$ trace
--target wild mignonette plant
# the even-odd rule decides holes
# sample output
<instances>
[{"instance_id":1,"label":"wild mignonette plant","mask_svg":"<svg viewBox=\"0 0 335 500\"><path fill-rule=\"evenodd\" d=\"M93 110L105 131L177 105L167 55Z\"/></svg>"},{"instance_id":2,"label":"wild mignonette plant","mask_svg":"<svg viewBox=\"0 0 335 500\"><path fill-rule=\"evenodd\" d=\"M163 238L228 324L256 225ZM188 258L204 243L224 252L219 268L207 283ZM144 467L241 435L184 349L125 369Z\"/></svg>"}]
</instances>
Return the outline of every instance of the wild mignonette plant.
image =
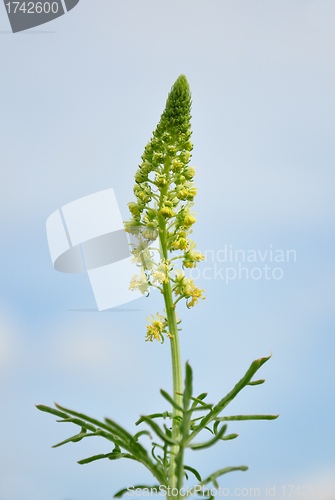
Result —
<instances>
[{"instance_id":1,"label":"wild mignonette plant","mask_svg":"<svg viewBox=\"0 0 335 500\"><path fill-rule=\"evenodd\" d=\"M166 496L178 500L197 494L209 499L215 498L208 487L219 488L218 477L232 471L244 471L249 468L245 466L224 467L203 478L195 468L184 463L184 453L187 448L195 451L207 448L223 441L234 439L239 435L227 433L227 422L241 420L273 420L279 415L227 415L225 409L244 387L262 384L264 380L252 380L257 371L270 357L261 358L252 363L246 373L230 392L214 405L207 402L207 392L193 397L191 367L186 363L184 385L182 378L182 371L179 341L179 321L175 310L179 301L185 300L188 308L195 306L203 296L204 290L198 288L182 269L195 267L204 257L190 238L196 219L192 209L197 190L193 183L195 168L190 165L192 147L190 122L191 94L186 77L182 74L171 88L163 114L151 140L145 148L140 165L135 175L134 193L137 200L129 203L131 219L124 224L131 240L131 251L140 273L133 277L130 284L130 290L139 290L146 296L152 288L157 288L163 296L165 308L149 319L145 340L163 342L167 337L171 347L173 394L169 395L165 390L159 391L169 406L165 412L140 417L135 425L146 424L149 430L141 430L133 435L111 419L98 420L55 404L55 408L39 405L37 409L59 417L58 422L68 422L77 425L80 429L78 433L55 446L78 441L91 436L99 436L114 444L110 453L96 455L79 461L80 465L103 459L115 460L123 458L137 461L149 470L157 484L133 486L139 490L154 492L165 492ZM140 437L145 435L151 439L150 453L140 442ZM190 473L195 479L195 485L187 489L183 487L185 477L188 481ZM209 439L197 442L197 435L210 432ZM129 491L126 487L113 496L120 497Z\"/></svg>"}]
</instances>

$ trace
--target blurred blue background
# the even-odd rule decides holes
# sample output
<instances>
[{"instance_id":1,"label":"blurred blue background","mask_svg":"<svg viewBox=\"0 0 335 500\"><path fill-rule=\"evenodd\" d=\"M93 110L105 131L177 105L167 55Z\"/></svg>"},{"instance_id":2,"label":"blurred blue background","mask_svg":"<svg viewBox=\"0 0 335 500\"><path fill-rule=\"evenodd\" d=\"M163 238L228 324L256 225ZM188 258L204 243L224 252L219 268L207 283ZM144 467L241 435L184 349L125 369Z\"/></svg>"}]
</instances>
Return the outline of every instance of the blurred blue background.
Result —
<instances>
[{"instance_id":1,"label":"blurred blue background","mask_svg":"<svg viewBox=\"0 0 335 500\"><path fill-rule=\"evenodd\" d=\"M283 269L283 279L236 279L230 281L200 278L197 283L206 290L207 299L189 311L182 305L177 312L182 319L181 345L183 362L189 359L194 371L196 392L209 391L209 400L215 404L240 378L254 359L274 353L258 374L267 381L263 386L246 388L232 404L228 413L280 413L280 418L272 422L234 422L228 427L241 436L201 453L190 453L187 460L206 474L229 465L249 465L249 472L226 475L219 483L229 489L260 487L261 498L266 498L266 488L275 487L276 497L282 498L285 485L317 486L315 499L335 499L334 410L334 111L335 2L306 0L176 1L131 0L90 2L82 0L74 10L49 24L13 36L4 8L0 9L1 112L0 203L1 232L0 373L0 500L105 500L129 484L153 481L148 473L135 463L102 461L80 467L76 461L96 453L110 452L108 442L89 440L53 450L51 446L71 435L72 429L55 423L53 417L36 411L34 404L51 405L53 401L99 418L109 416L132 430L139 415L166 409L158 389L171 390L169 344L145 343L146 316L162 310L161 298L155 294L107 312L72 311L96 307L87 275L64 275L53 270L46 240L45 222L49 215L66 203L113 186L124 219L128 219L127 203L132 200L133 177L145 146L157 124L170 88L181 72L187 76L193 94L193 161L198 189L195 211L199 213L194 235L199 250L217 252L225 247L264 252L269 249L296 250L296 261L267 265ZM228 266L209 258L198 269ZM247 264L249 269L265 265L259 262Z\"/></svg>"}]
</instances>

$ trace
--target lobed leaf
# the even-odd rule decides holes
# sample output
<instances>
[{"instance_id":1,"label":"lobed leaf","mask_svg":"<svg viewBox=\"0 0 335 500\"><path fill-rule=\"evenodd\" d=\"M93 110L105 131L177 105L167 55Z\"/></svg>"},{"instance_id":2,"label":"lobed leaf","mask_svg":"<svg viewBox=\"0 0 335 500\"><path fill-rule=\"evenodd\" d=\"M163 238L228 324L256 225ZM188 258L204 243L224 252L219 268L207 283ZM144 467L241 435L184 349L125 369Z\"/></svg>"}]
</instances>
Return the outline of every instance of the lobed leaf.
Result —
<instances>
[{"instance_id":1,"label":"lobed leaf","mask_svg":"<svg viewBox=\"0 0 335 500\"><path fill-rule=\"evenodd\" d=\"M220 402L202 419L200 423L197 427L190 435L188 439L188 443L192 441L197 434L209 423L215 419L221 412L236 396L251 380L253 376L264 363L270 359L271 355L270 356L256 360L251 364L248 370L244 376L224 398L222 398Z\"/></svg>"}]
</instances>

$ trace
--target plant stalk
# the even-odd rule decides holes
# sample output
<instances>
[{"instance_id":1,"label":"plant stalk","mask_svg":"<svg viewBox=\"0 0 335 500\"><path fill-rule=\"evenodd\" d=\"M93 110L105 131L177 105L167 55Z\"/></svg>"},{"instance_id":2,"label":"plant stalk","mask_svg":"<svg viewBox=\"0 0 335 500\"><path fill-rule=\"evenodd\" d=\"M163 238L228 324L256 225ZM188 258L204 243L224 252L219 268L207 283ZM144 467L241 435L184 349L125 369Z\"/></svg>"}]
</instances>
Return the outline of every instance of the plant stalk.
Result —
<instances>
[{"instance_id":1,"label":"plant stalk","mask_svg":"<svg viewBox=\"0 0 335 500\"><path fill-rule=\"evenodd\" d=\"M173 400L180 406L182 406L182 395L183 390L182 373L180 350L178 331L176 318L175 305L174 307L170 281L167 283L163 283L163 291L166 311L169 331L171 336L170 341L172 366L173 388ZM176 466L175 462L175 458L179 450L179 445L171 445L170 450L170 457L168 481L168 486L172 489L177 487L177 477L175 471ZM173 407L172 434L172 438L179 441L181 437L180 424L175 417L182 417L182 413ZM164 220L161 220L160 229L160 241L164 259L167 261L166 232L166 224ZM179 495L172 497L176 500L179 500Z\"/></svg>"}]
</instances>

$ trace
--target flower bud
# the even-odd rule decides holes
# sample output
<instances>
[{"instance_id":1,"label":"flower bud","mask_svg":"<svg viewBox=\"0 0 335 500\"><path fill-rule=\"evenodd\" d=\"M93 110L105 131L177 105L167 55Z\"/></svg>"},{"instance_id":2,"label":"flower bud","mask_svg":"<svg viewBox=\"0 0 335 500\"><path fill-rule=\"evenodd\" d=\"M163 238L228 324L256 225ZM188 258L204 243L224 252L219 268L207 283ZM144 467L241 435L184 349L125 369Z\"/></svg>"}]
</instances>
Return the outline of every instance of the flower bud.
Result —
<instances>
[{"instance_id":1,"label":"flower bud","mask_svg":"<svg viewBox=\"0 0 335 500\"><path fill-rule=\"evenodd\" d=\"M190 157L191 156L189 151L182 151L179 156L180 161L181 161L186 164L189 161Z\"/></svg>"},{"instance_id":2,"label":"flower bud","mask_svg":"<svg viewBox=\"0 0 335 500\"><path fill-rule=\"evenodd\" d=\"M183 172L183 174L187 180L192 180L195 174L195 167L187 167Z\"/></svg>"},{"instance_id":3,"label":"flower bud","mask_svg":"<svg viewBox=\"0 0 335 500\"><path fill-rule=\"evenodd\" d=\"M129 202L128 205L130 211L132 215L135 219L137 219L139 218L141 214L141 210L137 203L133 202Z\"/></svg>"},{"instance_id":4,"label":"flower bud","mask_svg":"<svg viewBox=\"0 0 335 500\"><path fill-rule=\"evenodd\" d=\"M168 145L167 147L167 151L169 156L172 157L176 155L177 151L176 147L175 147L172 145Z\"/></svg>"},{"instance_id":5,"label":"flower bud","mask_svg":"<svg viewBox=\"0 0 335 500\"><path fill-rule=\"evenodd\" d=\"M182 175L177 175L175 179L175 183L176 185L180 185L184 184L186 180L184 176Z\"/></svg>"},{"instance_id":6,"label":"flower bud","mask_svg":"<svg viewBox=\"0 0 335 500\"><path fill-rule=\"evenodd\" d=\"M182 171L183 167L183 163L178 159L174 159L172 162L171 166L171 170L175 173L180 173Z\"/></svg>"},{"instance_id":7,"label":"flower bud","mask_svg":"<svg viewBox=\"0 0 335 500\"><path fill-rule=\"evenodd\" d=\"M170 133L166 132L164 132L161 137L162 140L166 143L170 143L173 139Z\"/></svg>"},{"instance_id":8,"label":"flower bud","mask_svg":"<svg viewBox=\"0 0 335 500\"><path fill-rule=\"evenodd\" d=\"M181 190L177 193L177 197L181 200L186 200L188 198L189 192L187 189L183 189Z\"/></svg>"},{"instance_id":9,"label":"flower bud","mask_svg":"<svg viewBox=\"0 0 335 500\"><path fill-rule=\"evenodd\" d=\"M194 200L192 199L196 196L197 192L197 188L195 187L193 187L188 190L187 200Z\"/></svg>"},{"instance_id":10,"label":"flower bud","mask_svg":"<svg viewBox=\"0 0 335 500\"><path fill-rule=\"evenodd\" d=\"M148 175L144 170L140 169L138 169L135 175L135 181L140 183L147 180L148 179Z\"/></svg>"},{"instance_id":11,"label":"flower bud","mask_svg":"<svg viewBox=\"0 0 335 500\"><path fill-rule=\"evenodd\" d=\"M185 217L183 222L184 226L189 227L193 225L196 221L196 218L190 215L186 215L186 217Z\"/></svg>"},{"instance_id":12,"label":"flower bud","mask_svg":"<svg viewBox=\"0 0 335 500\"><path fill-rule=\"evenodd\" d=\"M149 240L154 241L158 236L158 230L152 227L146 227L142 233L143 237Z\"/></svg>"},{"instance_id":13,"label":"flower bud","mask_svg":"<svg viewBox=\"0 0 335 500\"><path fill-rule=\"evenodd\" d=\"M153 161L159 164L161 164L163 163L165 158L163 153L159 152L155 152L153 156Z\"/></svg>"},{"instance_id":14,"label":"flower bud","mask_svg":"<svg viewBox=\"0 0 335 500\"><path fill-rule=\"evenodd\" d=\"M167 183L167 179L166 174L156 174L155 180L156 186L160 188L164 188L165 187Z\"/></svg>"},{"instance_id":15,"label":"flower bud","mask_svg":"<svg viewBox=\"0 0 335 500\"><path fill-rule=\"evenodd\" d=\"M189 139L185 144L184 146L186 150L191 151L193 150L193 144Z\"/></svg>"},{"instance_id":16,"label":"flower bud","mask_svg":"<svg viewBox=\"0 0 335 500\"><path fill-rule=\"evenodd\" d=\"M175 213L172 208L165 206L164 206L159 210L158 214L162 216L166 219L168 219L174 216L175 214Z\"/></svg>"}]
</instances>

